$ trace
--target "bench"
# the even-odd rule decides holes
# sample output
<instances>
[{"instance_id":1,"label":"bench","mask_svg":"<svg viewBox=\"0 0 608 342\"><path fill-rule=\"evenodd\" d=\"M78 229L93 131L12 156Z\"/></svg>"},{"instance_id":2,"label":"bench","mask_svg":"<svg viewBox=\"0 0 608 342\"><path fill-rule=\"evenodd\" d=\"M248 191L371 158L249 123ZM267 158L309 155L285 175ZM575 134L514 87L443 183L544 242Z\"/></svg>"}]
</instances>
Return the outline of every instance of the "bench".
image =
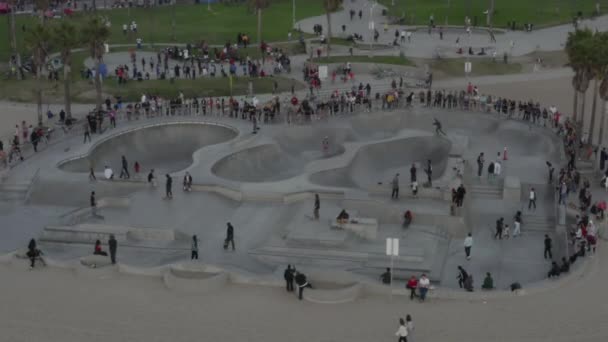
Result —
<instances>
[{"instance_id":1,"label":"bench","mask_svg":"<svg viewBox=\"0 0 608 342\"><path fill-rule=\"evenodd\" d=\"M377 219L369 218L354 217L349 219L347 223L338 223L335 219L330 221L330 225L331 229L340 229L350 231L354 233L358 236L368 240L375 240L377 236L378 228L378 223Z\"/></svg>"}]
</instances>

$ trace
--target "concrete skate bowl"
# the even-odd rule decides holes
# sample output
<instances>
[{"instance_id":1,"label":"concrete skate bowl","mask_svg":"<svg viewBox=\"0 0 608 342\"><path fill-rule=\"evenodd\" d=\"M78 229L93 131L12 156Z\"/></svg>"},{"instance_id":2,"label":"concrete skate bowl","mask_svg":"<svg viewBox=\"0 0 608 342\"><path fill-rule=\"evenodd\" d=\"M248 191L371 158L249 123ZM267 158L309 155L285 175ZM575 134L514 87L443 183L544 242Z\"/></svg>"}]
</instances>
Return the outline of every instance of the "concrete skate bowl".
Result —
<instances>
[{"instance_id":1,"label":"concrete skate bowl","mask_svg":"<svg viewBox=\"0 0 608 342\"><path fill-rule=\"evenodd\" d=\"M175 267L170 267L163 276L164 283L167 288L178 292L196 294L206 293L218 290L224 287L229 282L229 275L226 273L218 269L213 269L204 267L200 269L187 269Z\"/></svg>"},{"instance_id":2,"label":"concrete skate bowl","mask_svg":"<svg viewBox=\"0 0 608 342\"><path fill-rule=\"evenodd\" d=\"M125 156L129 162L130 171L134 170L132 165L137 161L144 170L155 168L158 174L175 172L186 168L193 163L192 155L196 151L204 147L228 141L236 137L239 133L234 129L223 125L203 123L174 123L170 124L152 125L125 132L107 138L94 146L87 155L60 163L58 168L70 172L88 172L92 165L96 171L101 171L106 164L113 169L117 177L121 167L121 155Z\"/></svg>"},{"instance_id":3,"label":"concrete skate bowl","mask_svg":"<svg viewBox=\"0 0 608 342\"><path fill-rule=\"evenodd\" d=\"M349 165L343 168L322 171L311 175L310 181L323 186L370 189L380 184L389 184L396 173L400 173L402 181L409 180L409 170L413 162L418 165L418 174L419 184L427 178L422 170L428 158L432 161L433 171L433 179L440 178L445 172L449 153L451 149L451 141L428 136L427 137L416 137L400 139L368 145L361 147Z\"/></svg>"},{"instance_id":4,"label":"concrete skate bowl","mask_svg":"<svg viewBox=\"0 0 608 342\"><path fill-rule=\"evenodd\" d=\"M309 158L314 158L316 155L311 151L301 151L301 154L292 155L284 150L277 144L265 144L240 151L223 158L216 163L212 168L212 172L219 177L229 180L241 182L270 182L284 180L295 176L301 173L304 167L311 159L307 159L303 157L307 152Z\"/></svg>"},{"instance_id":5,"label":"concrete skate bowl","mask_svg":"<svg viewBox=\"0 0 608 342\"><path fill-rule=\"evenodd\" d=\"M351 122L352 127L360 141L361 140L377 140L386 139L395 136L401 130L407 127L405 118L403 113L391 112L383 112L379 113L374 113L374 115L359 115L354 117Z\"/></svg>"},{"instance_id":6,"label":"concrete skate bowl","mask_svg":"<svg viewBox=\"0 0 608 342\"><path fill-rule=\"evenodd\" d=\"M356 140L354 133L350 129L327 127L306 127L297 126L284 129L282 132L274 137L281 150L299 159L309 161L333 157L344 153L343 143L348 142L352 142ZM324 138L328 138L329 146L327 151L323 151L322 143Z\"/></svg>"}]
</instances>

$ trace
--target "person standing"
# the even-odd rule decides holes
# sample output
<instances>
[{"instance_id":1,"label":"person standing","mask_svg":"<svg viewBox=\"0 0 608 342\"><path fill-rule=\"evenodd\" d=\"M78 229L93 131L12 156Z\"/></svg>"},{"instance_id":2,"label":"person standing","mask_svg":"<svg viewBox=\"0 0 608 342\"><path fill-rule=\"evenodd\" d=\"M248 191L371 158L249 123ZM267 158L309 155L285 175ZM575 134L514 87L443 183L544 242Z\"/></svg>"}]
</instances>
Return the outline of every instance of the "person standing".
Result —
<instances>
[{"instance_id":1,"label":"person standing","mask_svg":"<svg viewBox=\"0 0 608 342\"><path fill-rule=\"evenodd\" d=\"M122 167L121 172L119 178L123 178L128 179L130 178L130 175L128 169L128 163L125 156L123 155L121 158L121 163Z\"/></svg>"},{"instance_id":2,"label":"person standing","mask_svg":"<svg viewBox=\"0 0 608 342\"><path fill-rule=\"evenodd\" d=\"M151 169L149 173L147 178L148 182L151 186L156 186L155 181L154 169Z\"/></svg>"},{"instance_id":3,"label":"person standing","mask_svg":"<svg viewBox=\"0 0 608 342\"><path fill-rule=\"evenodd\" d=\"M291 265L288 265L288 266L284 272L284 279L286 283L286 288L287 292L293 292L294 290L294 269L291 268Z\"/></svg>"},{"instance_id":4,"label":"person standing","mask_svg":"<svg viewBox=\"0 0 608 342\"><path fill-rule=\"evenodd\" d=\"M427 166L425 171L427 175L427 178L429 187L432 186L432 164L430 159L428 159L427 162Z\"/></svg>"},{"instance_id":5,"label":"person standing","mask_svg":"<svg viewBox=\"0 0 608 342\"><path fill-rule=\"evenodd\" d=\"M462 266L458 266L459 275L458 276L458 284L460 288L463 288L469 276Z\"/></svg>"},{"instance_id":6,"label":"person standing","mask_svg":"<svg viewBox=\"0 0 608 342\"><path fill-rule=\"evenodd\" d=\"M430 281L427 276L423 273L420 278L418 282L418 288L420 299L421 301L425 301L428 290L430 286Z\"/></svg>"},{"instance_id":7,"label":"person standing","mask_svg":"<svg viewBox=\"0 0 608 342\"><path fill-rule=\"evenodd\" d=\"M235 250L234 233L234 228L231 224L230 222L227 223L226 238L224 244L224 249L227 249L230 243L232 245L232 249L233 251Z\"/></svg>"},{"instance_id":8,"label":"person standing","mask_svg":"<svg viewBox=\"0 0 608 342\"><path fill-rule=\"evenodd\" d=\"M464 240L464 247L465 251L466 259L469 260L471 259L470 252L471 254L471 249L473 245L473 240L471 232L470 234L469 232L467 236Z\"/></svg>"},{"instance_id":9,"label":"person standing","mask_svg":"<svg viewBox=\"0 0 608 342\"><path fill-rule=\"evenodd\" d=\"M98 216L97 215L97 205L95 191L92 191L90 195L90 203L92 215L94 217Z\"/></svg>"},{"instance_id":10,"label":"person standing","mask_svg":"<svg viewBox=\"0 0 608 342\"><path fill-rule=\"evenodd\" d=\"M87 141L91 142L90 127L89 122L85 122L84 125L84 142L82 143L86 143Z\"/></svg>"},{"instance_id":11,"label":"person standing","mask_svg":"<svg viewBox=\"0 0 608 342\"><path fill-rule=\"evenodd\" d=\"M478 177L481 177L485 161L484 154L482 151L477 158L478 172Z\"/></svg>"},{"instance_id":12,"label":"person standing","mask_svg":"<svg viewBox=\"0 0 608 342\"><path fill-rule=\"evenodd\" d=\"M544 259L548 259L546 258L552 259L552 239L546 234L545 233L544 244Z\"/></svg>"},{"instance_id":13,"label":"person standing","mask_svg":"<svg viewBox=\"0 0 608 342\"><path fill-rule=\"evenodd\" d=\"M504 220L502 217L500 219L496 221L496 232L494 238L496 239L497 237L500 241L502 239Z\"/></svg>"},{"instance_id":14,"label":"person standing","mask_svg":"<svg viewBox=\"0 0 608 342\"><path fill-rule=\"evenodd\" d=\"M529 194L529 200L528 209L531 210L533 206L535 211L536 209L536 196L535 189L533 188L531 188Z\"/></svg>"},{"instance_id":15,"label":"person standing","mask_svg":"<svg viewBox=\"0 0 608 342\"><path fill-rule=\"evenodd\" d=\"M313 215L314 213L314 218L315 220L319 220L320 203L320 199L318 194L315 194L314 206Z\"/></svg>"},{"instance_id":16,"label":"person standing","mask_svg":"<svg viewBox=\"0 0 608 342\"><path fill-rule=\"evenodd\" d=\"M112 264L116 264L117 243L117 240L116 240L114 235L112 234L111 233L108 242L108 243L110 254Z\"/></svg>"},{"instance_id":17,"label":"person standing","mask_svg":"<svg viewBox=\"0 0 608 342\"><path fill-rule=\"evenodd\" d=\"M412 334L414 330L415 329L413 320L410 314L407 314L406 317L406 327L408 331L408 335L410 338L411 339Z\"/></svg>"},{"instance_id":18,"label":"person standing","mask_svg":"<svg viewBox=\"0 0 608 342\"><path fill-rule=\"evenodd\" d=\"M198 239L196 235L194 235L192 236L191 249L191 260L198 260Z\"/></svg>"},{"instance_id":19,"label":"person standing","mask_svg":"<svg viewBox=\"0 0 608 342\"><path fill-rule=\"evenodd\" d=\"M398 342L407 342L408 331L406 325L405 320L402 318L400 318L399 323L400 321L400 325L399 328L395 334L397 337L398 335Z\"/></svg>"},{"instance_id":20,"label":"person standing","mask_svg":"<svg viewBox=\"0 0 608 342\"><path fill-rule=\"evenodd\" d=\"M517 212L514 219L514 224L513 237L519 236L521 233L520 229L521 229L522 216L521 211L517 211Z\"/></svg>"},{"instance_id":21,"label":"person standing","mask_svg":"<svg viewBox=\"0 0 608 342\"><path fill-rule=\"evenodd\" d=\"M172 199L172 177L168 174L166 174L166 198L168 199Z\"/></svg>"},{"instance_id":22,"label":"person standing","mask_svg":"<svg viewBox=\"0 0 608 342\"><path fill-rule=\"evenodd\" d=\"M410 300L413 300L416 295L416 290L418 286L418 280L415 275L412 275L408 281L406 285L406 288L410 290Z\"/></svg>"},{"instance_id":23,"label":"person standing","mask_svg":"<svg viewBox=\"0 0 608 342\"><path fill-rule=\"evenodd\" d=\"M303 273L299 272L296 272L295 279L296 284L298 285L299 291L298 296L299 300L302 300L303 296L303 292L306 287L307 289L307 287L312 289L312 285L308 282L306 277Z\"/></svg>"},{"instance_id":24,"label":"person standing","mask_svg":"<svg viewBox=\"0 0 608 342\"><path fill-rule=\"evenodd\" d=\"M412 165L410 169L410 183L413 183L417 181L417 169L414 162Z\"/></svg>"},{"instance_id":25,"label":"person standing","mask_svg":"<svg viewBox=\"0 0 608 342\"><path fill-rule=\"evenodd\" d=\"M392 189L391 198L394 199L398 199L399 195L399 173L397 173L394 177L392 181Z\"/></svg>"}]
</instances>

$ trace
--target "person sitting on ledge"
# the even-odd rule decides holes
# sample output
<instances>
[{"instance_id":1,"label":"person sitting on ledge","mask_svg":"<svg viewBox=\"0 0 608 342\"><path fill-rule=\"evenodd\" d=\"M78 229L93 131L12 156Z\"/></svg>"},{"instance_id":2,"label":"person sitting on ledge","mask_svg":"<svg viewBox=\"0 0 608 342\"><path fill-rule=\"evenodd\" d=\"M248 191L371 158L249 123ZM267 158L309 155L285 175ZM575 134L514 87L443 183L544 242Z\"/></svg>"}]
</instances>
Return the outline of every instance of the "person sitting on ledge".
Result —
<instances>
[{"instance_id":1,"label":"person sitting on ledge","mask_svg":"<svg viewBox=\"0 0 608 342\"><path fill-rule=\"evenodd\" d=\"M490 290L494 289L493 279L490 273L488 271L482 285L482 289L486 290Z\"/></svg>"},{"instance_id":2,"label":"person sitting on ledge","mask_svg":"<svg viewBox=\"0 0 608 342\"><path fill-rule=\"evenodd\" d=\"M99 255L106 256L108 255L107 252L103 251L102 249L100 240L96 240L94 250L94 255Z\"/></svg>"},{"instance_id":3,"label":"person sitting on ledge","mask_svg":"<svg viewBox=\"0 0 608 342\"><path fill-rule=\"evenodd\" d=\"M387 268L385 272L380 275L380 278L383 284L391 285L391 272L390 268Z\"/></svg>"},{"instance_id":4,"label":"person sitting on ledge","mask_svg":"<svg viewBox=\"0 0 608 342\"><path fill-rule=\"evenodd\" d=\"M560 273L565 273L569 272L570 268L570 264L566 258L567 257L562 257L562 264L560 267Z\"/></svg>"},{"instance_id":5,"label":"person sitting on ledge","mask_svg":"<svg viewBox=\"0 0 608 342\"><path fill-rule=\"evenodd\" d=\"M550 270L548 273L548 278L557 277L560 275L560 268L558 264L554 261L553 260L552 265Z\"/></svg>"},{"instance_id":6,"label":"person sitting on ledge","mask_svg":"<svg viewBox=\"0 0 608 342\"><path fill-rule=\"evenodd\" d=\"M404 220L403 227L406 228L410 225L413 219L413 216L410 210L407 210L404 214Z\"/></svg>"},{"instance_id":7,"label":"person sitting on ledge","mask_svg":"<svg viewBox=\"0 0 608 342\"><path fill-rule=\"evenodd\" d=\"M349 215L344 209L339 213L339 214L337 217L337 221L339 224L343 224L348 223Z\"/></svg>"}]
</instances>

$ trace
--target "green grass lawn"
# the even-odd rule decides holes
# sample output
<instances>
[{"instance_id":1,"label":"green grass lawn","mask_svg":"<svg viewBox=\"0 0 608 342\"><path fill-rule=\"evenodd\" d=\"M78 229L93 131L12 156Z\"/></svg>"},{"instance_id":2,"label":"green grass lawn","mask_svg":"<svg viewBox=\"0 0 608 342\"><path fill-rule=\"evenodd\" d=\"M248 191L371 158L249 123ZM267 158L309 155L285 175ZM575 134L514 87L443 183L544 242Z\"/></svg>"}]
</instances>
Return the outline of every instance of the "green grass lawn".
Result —
<instances>
[{"instance_id":1,"label":"green grass lawn","mask_svg":"<svg viewBox=\"0 0 608 342\"><path fill-rule=\"evenodd\" d=\"M519 63L514 63L504 64L500 58L495 61L490 58L473 58L469 60L472 62L472 68L470 76L501 75L518 73L522 72L522 65ZM431 70L437 72L446 77L465 77L464 64L467 59L461 58L455 59L447 59L435 60L430 64Z\"/></svg>"},{"instance_id":2,"label":"green grass lawn","mask_svg":"<svg viewBox=\"0 0 608 342\"><path fill-rule=\"evenodd\" d=\"M533 23L536 27L553 25L571 22L574 14L581 10L586 18L594 11L597 0L495 0L495 8L494 27L506 27L507 22L515 20L520 27L524 23ZM463 25L465 16L470 13L471 21L477 15L479 26L486 26L486 17L484 13L489 7L489 0L394 0L396 7L391 6L392 0L378 0L389 8L390 15L399 17L404 16L408 24L428 25L430 15L433 15L437 25ZM599 0L602 12L608 11L608 0Z\"/></svg>"},{"instance_id":3,"label":"green grass lawn","mask_svg":"<svg viewBox=\"0 0 608 342\"><path fill-rule=\"evenodd\" d=\"M173 10L175 10L175 31L176 41L180 43L194 43L204 40L213 44L223 44L229 41L235 42L238 32L249 34L252 43L257 41L257 16L245 5L233 5L213 4L211 13L207 9L206 4L196 5L163 6L152 8L114 9L105 11L98 11L99 14L108 17L111 23L112 35L109 44L135 43L135 39L139 37L143 39L145 43L172 43L172 26ZM263 11L262 30L262 38L266 41L286 41L288 32L292 27L292 0L273 0L270 7ZM296 0L296 20L324 13L322 0ZM8 16L3 14L0 18L0 51L0 59L8 60L10 53L8 37ZM21 50L23 50L23 35L22 26L31 27L39 20L29 15L18 15L17 20L17 38ZM138 23L138 34L123 34L121 26L134 20ZM70 20L79 23L86 21L89 14L77 12Z\"/></svg>"},{"instance_id":4,"label":"green grass lawn","mask_svg":"<svg viewBox=\"0 0 608 342\"><path fill-rule=\"evenodd\" d=\"M382 64L405 65L414 65L409 59L396 56L376 56L372 57L356 55L357 56L335 56L316 58L312 59L316 63L344 63L348 62L355 63L373 63Z\"/></svg>"},{"instance_id":5,"label":"green grass lawn","mask_svg":"<svg viewBox=\"0 0 608 342\"><path fill-rule=\"evenodd\" d=\"M155 94L167 98L175 97L182 91L186 97L201 96L227 96L231 95L228 78L200 78L195 80L180 79L171 84L168 80L131 81L125 85L118 85L115 79L106 79L103 86L103 94L112 96L120 95L127 101L137 101L143 93ZM35 90L37 86L42 86L44 103L62 103L64 94L63 89L63 82L52 82L45 79L38 82L32 78L24 81L6 80L0 82L0 99L19 102L35 102ZM281 77L252 78L254 93L272 93L274 79L278 83L279 91L289 91L293 83L296 90L303 89L304 85L300 82ZM72 100L76 102L91 103L95 101L95 88L92 82L79 79L72 82L71 88ZM238 77L233 79L232 96L247 95L249 78Z\"/></svg>"}]
</instances>

